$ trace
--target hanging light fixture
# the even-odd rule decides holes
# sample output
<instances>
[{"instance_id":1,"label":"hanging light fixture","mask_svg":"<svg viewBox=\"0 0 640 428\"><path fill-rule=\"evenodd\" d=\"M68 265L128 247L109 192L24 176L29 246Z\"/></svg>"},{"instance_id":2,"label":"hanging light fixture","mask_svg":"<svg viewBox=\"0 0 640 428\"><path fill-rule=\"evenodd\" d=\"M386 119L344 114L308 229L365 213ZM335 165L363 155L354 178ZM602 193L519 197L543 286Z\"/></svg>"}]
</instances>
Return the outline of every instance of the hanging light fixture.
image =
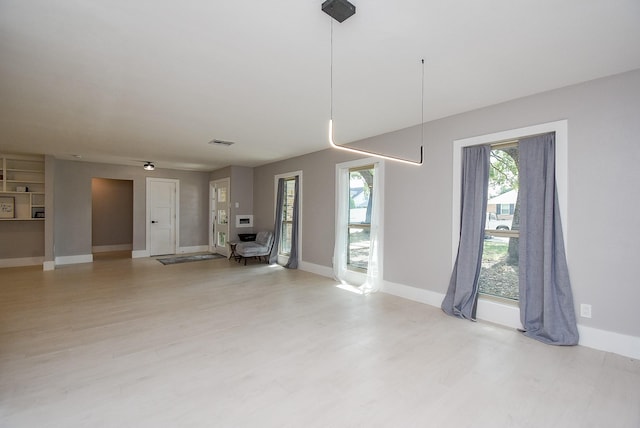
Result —
<instances>
[{"instance_id":1,"label":"hanging light fixture","mask_svg":"<svg viewBox=\"0 0 640 428\"><path fill-rule=\"evenodd\" d=\"M332 147L343 150L355 153L363 154L413 165L423 165L424 121L424 59L421 60L422 68L422 88L421 128L421 136L420 157L419 161L402 158L390 155L386 155L371 151L349 147L335 143L333 135L334 126L333 125L333 20L331 20L330 36L331 40L330 65L330 109L329 132L329 141ZM356 10L355 6L346 0L326 0L322 5L322 10L338 22L342 22L354 14Z\"/></svg>"},{"instance_id":2,"label":"hanging light fixture","mask_svg":"<svg viewBox=\"0 0 640 428\"><path fill-rule=\"evenodd\" d=\"M151 171L153 171L155 168L155 166L152 162L148 161L147 160L143 166L144 170Z\"/></svg>"}]
</instances>

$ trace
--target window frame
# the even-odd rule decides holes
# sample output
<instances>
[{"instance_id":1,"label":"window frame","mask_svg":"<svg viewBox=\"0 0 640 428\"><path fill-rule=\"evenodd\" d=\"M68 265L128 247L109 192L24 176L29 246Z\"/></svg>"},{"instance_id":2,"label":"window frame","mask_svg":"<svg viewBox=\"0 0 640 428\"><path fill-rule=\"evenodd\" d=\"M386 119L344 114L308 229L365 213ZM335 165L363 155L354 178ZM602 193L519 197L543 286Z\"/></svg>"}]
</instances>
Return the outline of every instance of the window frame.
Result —
<instances>
[{"instance_id":1,"label":"window frame","mask_svg":"<svg viewBox=\"0 0 640 428\"><path fill-rule=\"evenodd\" d=\"M551 132L555 132L555 151L556 163L555 168L556 184L567 262L570 267L570 251L569 240L567 239L569 226L568 221L568 120L559 120L525 127L512 129L453 141L453 183L451 240L452 244L451 261L451 269L453 269L457 254L460 236L462 153L463 148L477 145L492 144L517 140L527 137ZM478 318L515 328L521 328L518 306L504 304L480 294L478 305Z\"/></svg>"},{"instance_id":2,"label":"window frame","mask_svg":"<svg viewBox=\"0 0 640 428\"><path fill-rule=\"evenodd\" d=\"M288 252L283 251L282 246L283 240L282 238L284 234L285 225L293 225L293 219L289 220L286 219L287 197L287 188L286 190L287 183L295 183L295 176L289 177L284 178L285 188L285 196L283 199L283 217L282 221L281 234L278 251L278 254L282 256L289 257L290 253L290 248Z\"/></svg>"},{"instance_id":3,"label":"window frame","mask_svg":"<svg viewBox=\"0 0 640 428\"><path fill-rule=\"evenodd\" d=\"M274 175L274 192L273 196L274 204L274 212L273 217L275 226L275 221L277 209L277 202L278 182L280 178L286 179L293 179L297 176L299 179L298 183L299 187L299 196L298 203L299 201L298 222L298 239L297 243L298 257L301 262L302 258L302 232L303 202L303 174L302 170L301 170ZM289 254L284 254L280 252L280 242L274 242L274 245L278 245L277 263L283 265L287 263L289 259ZM283 219L283 226L285 222Z\"/></svg>"},{"instance_id":4,"label":"window frame","mask_svg":"<svg viewBox=\"0 0 640 428\"><path fill-rule=\"evenodd\" d=\"M377 228L378 254L377 273L376 278L381 281L384 276L384 225L385 163L383 159L372 157L338 163L336 164L335 187L335 227L334 256L333 263L334 275L349 284L356 285L360 285L366 281L368 273L363 271L359 272L355 270L346 268L346 254L338 254L344 256L344 260L337 260L334 258L338 255L336 252L338 244L345 237L339 235L342 228L338 226L348 222L348 205L340 202L341 197L345 193L341 186L341 174L348 174L349 169L371 165L375 165L378 177L377 181L378 187L374 190L377 194L379 207L380 207ZM341 206L343 206L345 212L341 212ZM346 250L345 246L342 251Z\"/></svg>"},{"instance_id":5,"label":"window frame","mask_svg":"<svg viewBox=\"0 0 640 428\"><path fill-rule=\"evenodd\" d=\"M508 238L506 239L514 238L519 239L520 237L519 229L514 230L512 222L510 230L494 229L487 229L485 223L485 229L484 231L485 237ZM480 297L493 300L511 305L517 304L520 299L513 299L503 296L486 293L481 290L482 285L479 280L479 287L478 292ZM494 216L496 221L500 219L500 216L509 215L513 215L515 211L514 204L496 204L496 213L490 213L489 220L492 214ZM499 142L491 144L491 151L504 149L507 145ZM519 142L517 139L515 142L508 144L511 148L516 146L519 151ZM487 243L486 238L483 242L483 261L484 259L484 247ZM505 214L504 210L505 206L507 209ZM482 267L480 276L482 277ZM492 181L489 177L489 183Z\"/></svg>"}]
</instances>

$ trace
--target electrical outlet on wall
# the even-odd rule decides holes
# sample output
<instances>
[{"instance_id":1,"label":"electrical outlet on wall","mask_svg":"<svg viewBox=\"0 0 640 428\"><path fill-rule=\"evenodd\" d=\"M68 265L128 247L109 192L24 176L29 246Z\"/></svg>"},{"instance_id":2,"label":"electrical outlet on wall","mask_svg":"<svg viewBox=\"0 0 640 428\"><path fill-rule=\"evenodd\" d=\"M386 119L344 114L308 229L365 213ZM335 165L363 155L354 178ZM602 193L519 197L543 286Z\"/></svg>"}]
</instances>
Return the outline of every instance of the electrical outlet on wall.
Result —
<instances>
[{"instance_id":1,"label":"electrical outlet on wall","mask_svg":"<svg viewBox=\"0 0 640 428\"><path fill-rule=\"evenodd\" d=\"M592 308L590 304L581 304L580 307L580 316L586 318L592 318Z\"/></svg>"}]
</instances>

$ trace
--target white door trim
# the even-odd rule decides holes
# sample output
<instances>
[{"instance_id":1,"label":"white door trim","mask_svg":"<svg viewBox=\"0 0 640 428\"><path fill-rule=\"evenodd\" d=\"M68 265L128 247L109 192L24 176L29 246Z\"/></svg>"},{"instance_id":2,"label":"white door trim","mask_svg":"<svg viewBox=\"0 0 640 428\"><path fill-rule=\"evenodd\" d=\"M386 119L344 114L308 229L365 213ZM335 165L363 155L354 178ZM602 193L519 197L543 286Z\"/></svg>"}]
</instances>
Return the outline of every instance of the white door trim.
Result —
<instances>
[{"instance_id":1,"label":"white door trim","mask_svg":"<svg viewBox=\"0 0 640 428\"><path fill-rule=\"evenodd\" d=\"M217 229L214 228L214 222L217 226L217 212L218 208L217 195L217 189L221 183L227 190L227 199L226 206L228 218L226 237L226 242L231 241L230 237L231 227L231 181L230 177L225 177L220 179L210 181L209 186L209 251L228 256L229 254L229 248L227 244L223 247L217 246Z\"/></svg>"},{"instance_id":2,"label":"white door trim","mask_svg":"<svg viewBox=\"0 0 640 428\"><path fill-rule=\"evenodd\" d=\"M151 177L146 177L146 232L146 250L149 255L151 248L150 235L151 213L150 207L151 203L150 187L150 183L155 182L169 182L175 184L175 196L174 201L175 207L175 226L174 231L175 243L174 254L178 254L179 245L180 213L179 209L180 181L176 179L172 179Z\"/></svg>"}]
</instances>

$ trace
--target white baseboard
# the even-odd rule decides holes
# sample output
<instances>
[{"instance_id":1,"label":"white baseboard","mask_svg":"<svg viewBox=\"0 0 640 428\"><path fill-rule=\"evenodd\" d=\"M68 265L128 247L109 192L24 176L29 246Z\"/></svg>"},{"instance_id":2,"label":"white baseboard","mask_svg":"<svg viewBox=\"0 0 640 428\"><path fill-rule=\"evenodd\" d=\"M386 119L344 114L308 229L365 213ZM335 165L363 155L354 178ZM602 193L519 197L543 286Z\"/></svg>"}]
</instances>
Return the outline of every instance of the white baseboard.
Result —
<instances>
[{"instance_id":1,"label":"white baseboard","mask_svg":"<svg viewBox=\"0 0 640 428\"><path fill-rule=\"evenodd\" d=\"M112 252L115 251L128 251L132 250L132 244L120 244L116 245L110 245L96 246L92 246L92 253Z\"/></svg>"},{"instance_id":2,"label":"white baseboard","mask_svg":"<svg viewBox=\"0 0 640 428\"><path fill-rule=\"evenodd\" d=\"M0 259L0 268L29 266L38 265L42 264L44 259L43 257L27 257L25 258L16 258Z\"/></svg>"},{"instance_id":3,"label":"white baseboard","mask_svg":"<svg viewBox=\"0 0 640 428\"><path fill-rule=\"evenodd\" d=\"M43 271L50 271L55 270L55 262L53 261L46 261L44 262L43 263Z\"/></svg>"},{"instance_id":4,"label":"white baseboard","mask_svg":"<svg viewBox=\"0 0 640 428\"><path fill-rule=\"evenodd\" d=\"M332 268L303 261L300 261L298 268L301 270L312 273L322 276L330 278L334 278L334 273Z\"/></svg>"},{"instance_id":5,"label":"white baseboard","mask_svg":"<svg viewBox=\"0 0 640 428\"><path fill-rule=\"evenodd\" d=\"M382 292L414 301L437 307L439 308L444 297L444 294L408 286L388 281L384 281L383 284Z\"/></svg>"},{"instance_id":6,"label":"white baseboard","mask_svg":"<svg viewBox=\"0 0 640 428\"><path fill-rule=\"evenodd\" d=\"M131 257L134 258L143 258L150 257L150 254L148 250L133 250L131 254Z\"/></svg>"},{"instance_id":7,"label":"white baseboard","mask_svg":"<svg viewBox=\"0 0 640 428\"><path fill-rule=\"evenodd\" d=\"M631 336L584 326L578 325L580 337L579 345L636 359L640 359L640 337ZM477 319L490 322L510 328L521 328L519 311L518 307L481 298L478 303ZM437 307L439 308L445 295L440 293L385 281L382 291L389 294Z\"/></svg>"},{"instance_id":8,"label":"white baseboard","mask_svg":"<svg viewBox=\"0 0 640 428\"><path fill-rule=\"evenodd\" d=\"M631 336L580 325L578 325L578 329L580 337L580 345L587 347L617 354L627 357L640 360L640 337Z\"/></svg>"},{"instance_id":9,"label":"white baseboard","mask_svg":"<svg viewBox=\"0 0 640 428\"><path fill-rule=\"evenodd\" d=\"M179 247L178 252L178 254L193 253L206 252L210 249L208 245L201 245L199 246Z\"/></svg>"},{"instance_id":10,"label":"white baseboard","mask_svg":"<svg viewBox=\"0 0 640 428\"><path fill-rule=\"evenodd\" d=\"M89 263L93 262L93 254L85 254L87 255L64 256L60 256L55 258L55 265L64 265L84 263Z\"/></svg>"}]
</instances>

